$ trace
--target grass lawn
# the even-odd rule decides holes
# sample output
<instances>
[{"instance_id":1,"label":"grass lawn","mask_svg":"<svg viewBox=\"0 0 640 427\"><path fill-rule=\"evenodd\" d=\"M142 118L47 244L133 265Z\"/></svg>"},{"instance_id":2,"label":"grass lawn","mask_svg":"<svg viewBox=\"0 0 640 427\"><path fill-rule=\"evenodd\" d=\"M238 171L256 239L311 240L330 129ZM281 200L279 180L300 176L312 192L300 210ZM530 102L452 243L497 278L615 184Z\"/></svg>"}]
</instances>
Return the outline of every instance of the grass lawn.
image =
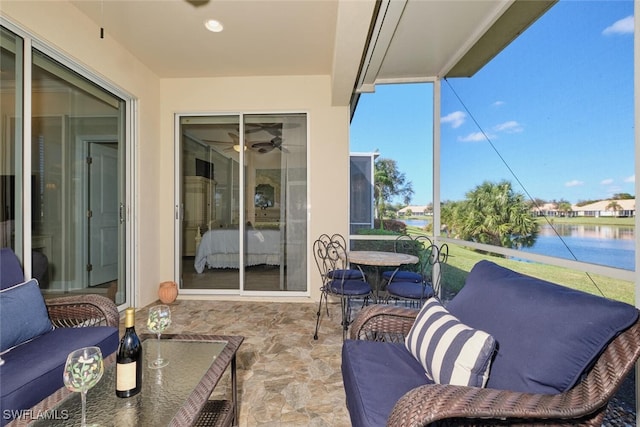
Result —
<instances>
[{"instance_id":1,"label":"grass lawn","mask_svg":"<svg viewBox=\"0 0 640 427\"><path fill-rule=\"evenodd\" d=\"M554 223L588 225L606 225L629 226L635 226L635 218L631 217L626 218L604 217L551 217L547 220L553 224ZM537 221L541 224L545 224L548 222L543 218L538 218Z\"/></svg>"},{"instance_id":2,"label":"grass lawn","mask_svg":"<svg viewBox=\"0 0 640 427\"><path fill-rule=\"evenodd\" d=\"M449 259L443 270L443 278L444 290L450 293L457 293L463 286L468 273L477 262L484 259L490 260L500 265L525 274L593 294L625 302L633 305L635 304L634 283L607 277L539 263L518 261L482 253L457 245L449 245ZM419 228L407 227L408 234L425 234Z\"/></svg>"}]
</instances>

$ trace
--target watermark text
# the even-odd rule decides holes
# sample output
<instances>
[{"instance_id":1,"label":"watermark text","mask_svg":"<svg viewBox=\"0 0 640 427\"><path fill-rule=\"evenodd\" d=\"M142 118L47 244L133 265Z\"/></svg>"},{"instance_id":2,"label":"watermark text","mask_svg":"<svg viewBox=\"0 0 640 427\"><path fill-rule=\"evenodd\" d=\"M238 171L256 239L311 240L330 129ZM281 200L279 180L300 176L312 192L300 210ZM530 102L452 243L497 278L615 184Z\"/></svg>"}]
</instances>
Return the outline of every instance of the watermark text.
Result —
<instances>
[{"instance_id":1,"label":"watermark text","mask_svg":"<svg viewBox=\"0 0 640 427\"><path fill-rule=\"evenodd\" d=\"M17 419L24 420L66 420L69 418L69 414L68 410L56 410L42 411L30 409L23 410L2 410L2 418L5 420Z\"/></svg>"}]
</instances>

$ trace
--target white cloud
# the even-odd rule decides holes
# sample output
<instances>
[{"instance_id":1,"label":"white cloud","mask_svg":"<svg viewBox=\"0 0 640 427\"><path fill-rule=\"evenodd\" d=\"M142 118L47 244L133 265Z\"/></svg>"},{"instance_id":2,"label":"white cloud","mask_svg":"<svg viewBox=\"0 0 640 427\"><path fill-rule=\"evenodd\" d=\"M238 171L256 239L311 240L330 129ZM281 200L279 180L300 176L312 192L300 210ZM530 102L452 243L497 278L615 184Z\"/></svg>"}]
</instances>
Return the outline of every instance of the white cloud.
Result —
<instances>
[{"instance_id":1,"label":"white cloud","mask_svg":"<svg viewBox=\"0 0 640 427\"><path fill-rule=\"evenodd\" d=\"M477 142L486 140L488 136L485 136L485 134L481 132L474 132L474 133L467 134L469 135L463 137L459 137L458 140L462 142Z\"/></svg>"},{"instance_id":2,"label":"white cloud","mask_svg":"<svg viewBox=\"0 0 640 427\"><path fill-rule=\"evenodd\" d=\"M505 104L505 102L503 101L497 100L499 101L496 101L491 105L495 107L499 107Z\"/></svg>"},{"instance_id":3,"label":"white cloud","mask_svg":"<svg viewBox=\"0 0 640 427\"><path fill-rule=\"evenodd\" d=\"M629 34L632 34L634 31L634 19L633 15L626 17L615 22L610 26L604 29L602 33L604 35Z\"/></svg>"},{"instance_id":4,"label":"white cloud","mask_svg":"<svg viewBox=\"0 0 640 427\"><path fill-rule=\"evenodd\" d=\"M636 174L632 175L624 179L624 182L629 183L634 183L635 181L635 175Z\"/></svg>"},{"instance_id":5,"label":"white cloud","mask_svg":"<svg viewBox=\"0 0 640 427\"><path fill-rule=\"evenodd\" d=\"M522 126L516 121L508 121L494 126L494 130L498 132L515 133L522 132L523 130Z\"/></svg>"},{"instance_id":6,"label":"white cloud","mask_svg":"<svg viewBox=\"0 0 640 427\"><path fill-rule=\"evenodd\" d=\"M605 179L600 182L601 185L610 185L614 183L614 180L610 178L606 179Z\"/></svg>"},{"instance_id":7,"label":"white cloud","mask_svg":"<svg viewBox=\"0 0 640 427\"><path fill-rule=\"evenodd\" d=\"M573 180L565 183L565 187L573 187L585 185L583 181L575 180Z\"/></svg>"},{"instance_id":8,"label":"white cloud","mask_svg":"<svg viewBox=\"0 0 640 427\"><path fill-rule=\"evenodd\" d=\"M466 116L465 112L460 111L456 111L441 118L441 123L443 124L450 123L453 129L460 127L465 122Z\"/></svg>"}]
</instances>

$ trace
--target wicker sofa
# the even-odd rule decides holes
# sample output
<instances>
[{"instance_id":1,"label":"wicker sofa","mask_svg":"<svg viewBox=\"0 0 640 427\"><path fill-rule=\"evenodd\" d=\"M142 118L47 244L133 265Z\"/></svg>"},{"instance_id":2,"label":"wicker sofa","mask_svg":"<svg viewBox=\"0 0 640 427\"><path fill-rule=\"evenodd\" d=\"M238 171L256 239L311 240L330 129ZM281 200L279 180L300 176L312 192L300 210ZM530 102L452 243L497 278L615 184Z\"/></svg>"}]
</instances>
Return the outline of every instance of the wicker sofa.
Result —
<instances>
[{"instance_id":1,"label":"wicker sofa","mask_svg":"<svg viewBox=\"0 0 640 427\"><path fill-rule=\"evenodd\" d=\"M490 359L486 384L479 386L453 385L429 378L426 369L405 343L405 339L426 312L389 305L375 305L364 308L356 317L342 351L342 371L348 409L354 426L495 425L579 425L600 426L608 403L634 365L640 354L640 325L636 307L577 291L517 273L487 261L480 261L471 271L462 290L446 307L446 311L466 326L491 334L496 344Z\"/></svg>"},{"instance_id":2,"label":"wicker sofa","mask_svg":"<svg viewBox=\"0 0 640 427\"><path fill-rule=\"evenodd\" d=\"M82 295L44 300L35 279L25 281L20 263L11 249L1 248L0 253L0 325L1 355L3 363L0 367L0 424L25 424L31 419L41 416L51 403L68 393L64 387L62 374L67 355L73 350L87 346L99 346L105 358L113 358L118 345L119 312L111 300L99 295Z\"/></svg>"}]
</instances>

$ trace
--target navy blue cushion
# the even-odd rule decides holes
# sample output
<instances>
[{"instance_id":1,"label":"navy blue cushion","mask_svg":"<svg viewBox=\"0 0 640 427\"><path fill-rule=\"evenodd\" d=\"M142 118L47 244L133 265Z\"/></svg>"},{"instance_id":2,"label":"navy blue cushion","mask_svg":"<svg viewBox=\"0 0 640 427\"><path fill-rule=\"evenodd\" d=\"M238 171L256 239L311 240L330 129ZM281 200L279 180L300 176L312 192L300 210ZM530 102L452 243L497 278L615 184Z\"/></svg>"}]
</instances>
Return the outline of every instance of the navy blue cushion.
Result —
<instances>
[{"instance_id":1,"label":"navy blue cushion","mask_svg":"<svg viewBox=\"0 0 640 427\"><path fill-rule=\"evenodd\" d=\"M342 269L340 270L332 270L327 273L327 277L330 279L335 279L356 280L363 280L364 277L362 271L355 269Z\"/></svg>"},{"instance_id":2,"label":"navy blue cushion","mask_svg":"<svg viewBox=\"0 0 640 427\"><path fill-rule=\"evenodd\" d=\"M485 331L493 336L497 342L498 348L486 387L534 393L557 394L571 389L591 366L608 343L637 320L638 312L634 306L596 296L521 274L487 261L481 261L473 267L467 278L465 286L447 306L448 310L466 324Z\"/></svg>"},{"instance_id":3,"label":"navy blue cushion","mask_svg":"<svg viewBox=\"0 0 640 427\"><path fill-rule=\"evenodd\" d=\"M386 288L387 292L392 296L397 296L409 299L426 299L434 296L434 292L431 286L423 284L422 283L393 281Z\"/></svg>"},{"instance_id":4,"label":"navy blue cushion","mask_svg":"<svg viewBox=\"0 0 640 427\"><path fill-rule=\"evenodd\" d=\"M17 257L11 248L0 248L0 289L4 289L24 281L24 276L22 268Z\"/></svg>"},{"instance_id":5,"label":"navy blue cushion","mask_svg":"<svg viewBox=\"0 0 640 427\"><path fill-rule=\"evenodd\" d=\"M63 386L63 369L68 355L71 351L88 346L99 346L105 358L116 350L119 342L117 328L105 326L101 327L58 328L46 334L19 346L2 356L5 362L0 368L0 376L2 383L0 400L3 425L10 420L5 419L5 411L14 411L30 408Z\"/></svg>"},{"instance_id":6,"label":"navy blue cushion","mask_svg":"<svg viewBox=\"0 0 640 427\"><path fill-rule=\"evenodd\" d=\"M361 280L334 280L329 283L330 289L332 293L353 296L364 295L368 294L372 291L371 287L368 283Z\"/></svg>"},{"instance_id":7,"label":"navy blue cushion","mask_svg":"<svg viewBox=\"0 0 640 427\"><path fill-rule=\"evenodd\" d=\"M342 349L342 369L343 381L346 394L346 401L353 427L368 426L385 426L388 418L396 402L409 391L417 387L427 384L433 384L427 378L422 366L405 347L403 343L378 342L359 340L345 340Z\"/></svg>"},{"instance_id":8,"label":"navy blue cushion","mask_svg":"<svg viewBox=\"0 0 640 427\"><path fill-rule=\"evenodd\" d=\"M51 331L53 327L36 279L31 280L0 290L0 352L3 352L19 344Z\"/></svg>"},{"instance_id":9,"label":"navy blue cushion","mask_svg":"<svg viewBox=\"0 0 640 427\"><path fill-rule=\"evenodd\" d=\"M413 282L418 283L422 282L422 277L419 273L408 271L402 270L398 270L394 276L394 271L385 271L382 276L385 280L389 281L393 275L393 281L398 281Z\"/></svg>"}]
</instances>

